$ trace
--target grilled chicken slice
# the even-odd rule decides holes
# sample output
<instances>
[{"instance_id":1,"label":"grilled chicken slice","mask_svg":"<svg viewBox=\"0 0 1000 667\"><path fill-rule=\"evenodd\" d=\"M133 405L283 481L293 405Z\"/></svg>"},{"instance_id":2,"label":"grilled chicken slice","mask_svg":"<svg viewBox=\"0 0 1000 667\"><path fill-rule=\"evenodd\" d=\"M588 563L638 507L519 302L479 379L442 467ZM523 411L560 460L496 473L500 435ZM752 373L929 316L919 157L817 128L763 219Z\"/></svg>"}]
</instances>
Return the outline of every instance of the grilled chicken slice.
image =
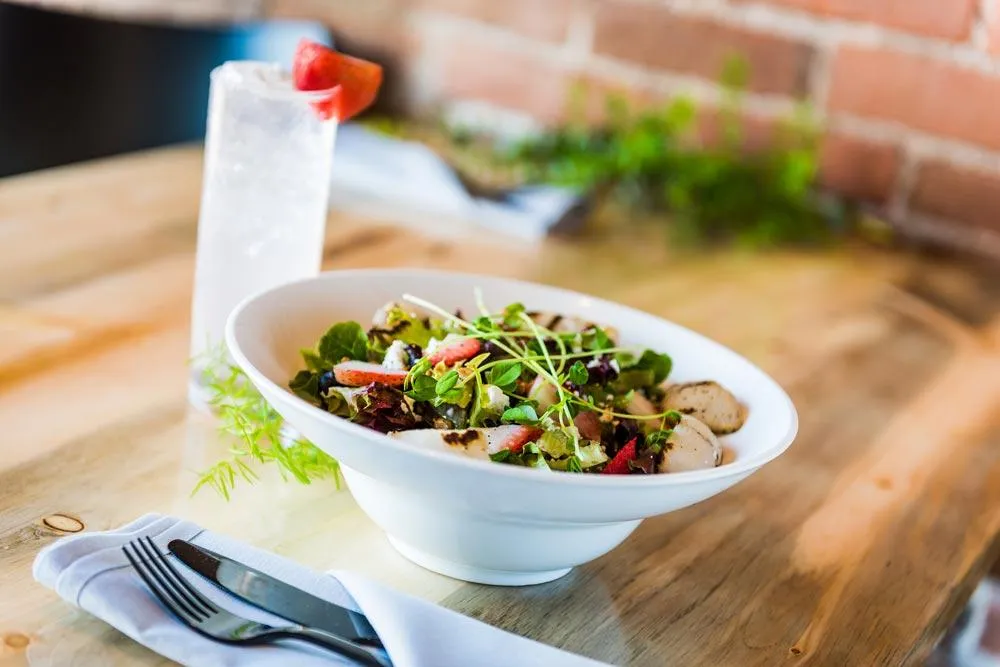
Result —
<instances>
[{"instance_id":1,"label":"grilled chicken slice","mask_svg":"<svg viewBox=\"0 0 1000 667\"><path fill-rule=\"evenodd\" d=\"M423 448L444 451L453 451L465 454L474 458L489 459L489 455L507 449L518 453L526 444L539 438L543 432L541 428L517 425L503 425L498 427L443 430L439 429L421 429L392 432L388 436Z\"/></svg>"},{"instance_id":2,"label":"grilled chicken slice","mask_svg":"<svg viewBox=\"0 0 1000 667\"><path fill-rule=\"evenodd\" d=\"M659 413L654 404L645 396L637 391L634 391L626 407L626 412L637 417L651 416Z\"/></svg>"},{"instance_id":3,"label":"grilled chicken slice","mask_svg":"<svg viewBox=\"0 0 1000 667\"><path fill-rule=\"evenodd\" d=\"M732 393L714 381L702 381L677 384L667 388L662 405L664 410L672 410L692 416L710 428L713 433L720 435L732 433L740 429L746 421L747 410L735 397Z\"/></svg>"},{"instance_id":4,"label":"grilled chicken slice","mask_svg":"<svg viewBox=\"0 0 1000 667\"><path fill-rule=\"evenodd\" d=\"M721 443L712 431L703 423L688 415L683 415L680 422L674 427L663 450L662 458L658 466L658 473L668 473L713 468L721 464L722 452Z\"/></svg>"}]
</instances>

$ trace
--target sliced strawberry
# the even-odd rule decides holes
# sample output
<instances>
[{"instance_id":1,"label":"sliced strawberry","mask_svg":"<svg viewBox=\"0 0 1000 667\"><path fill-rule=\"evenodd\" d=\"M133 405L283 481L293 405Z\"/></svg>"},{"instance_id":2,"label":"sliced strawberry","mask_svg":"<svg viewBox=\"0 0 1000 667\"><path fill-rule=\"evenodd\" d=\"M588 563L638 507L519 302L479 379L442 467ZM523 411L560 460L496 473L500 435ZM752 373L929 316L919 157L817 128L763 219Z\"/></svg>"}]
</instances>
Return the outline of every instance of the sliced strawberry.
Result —
<instances>
[{"instance_id":1,"label":"sliced strawberry","mask_svg":"<svg viewBox=\"0 0 1000 667\"><path fill-rule=\"evenodd\" d=\"M487 453L493 454L505 449L509 450L514 453L520 452L526 444L538 439L544 431L540 428L520 425L504 425L483 430L487 441Z\"/></svg>"},{"instance_id":2,"label":"sliced strawberry","mask_svg":"<svg viewBox=\"0 0 1000 667\"><path fill-rule=\"evenodd\" d=\"M496 427L461 429L418 429L405 431L389 432L390 436L426 449L446 449L457 450L473 457L487 459L489 454L493 454L505 449L518 453L526 444L539 438L544 432L539 428L517 425L503 425Z\"/></svg>"},{"instance_id":3,"label":"sliced strawberry","mask_svg":"<svg viewBox=\"0 0 1000 667\"><path fill-rule=\"evenodd\" d=\"M358 114L373 103L382 81L382 68L378 64L339 53L321 44L303 39L299 43L294 60L292 74L296 88L305 91L332 91L329 97L313 105L323 118L335 118L339 121L344 121Z\"/></svg>"},{"instance_id":4,"label":"sliced strawberry","mask_svg":"<svg viewBox=\"0 0 1000 667\"><path fill-rule=\"evenodd\" d=\"M360 361L346 361L333 366L333 372L335 378L340 384L353 387L361 387L376 382L394 387L402 387L408 371L391 369L378 364Z\"/></svg>"},{"instance_id":5,"label":"sliced strawberry","mask_svg":"<svg viewBox=\"0 0 1000 667\"><path fill-rule=\"evenodd\" d=\"M629 462L635 459L637 455L636 448L636 438L633 438L625 445L605 467L602 472L604 474L630 474Z\"/></svg>"},{"instance_id":6,"label":"sliced strawberry","mask_svg":"<svg viewBox=\"0 0 1000 667\"><path fill-rule=\"evenodd\" d=\"M433 366L443 361L446 365L450 366L460 361L472 358L478 354L482 348L482 344L479 339L471 338L466 338L440 347L431 354L428 359Z\"/></svg>"}]
</instances>

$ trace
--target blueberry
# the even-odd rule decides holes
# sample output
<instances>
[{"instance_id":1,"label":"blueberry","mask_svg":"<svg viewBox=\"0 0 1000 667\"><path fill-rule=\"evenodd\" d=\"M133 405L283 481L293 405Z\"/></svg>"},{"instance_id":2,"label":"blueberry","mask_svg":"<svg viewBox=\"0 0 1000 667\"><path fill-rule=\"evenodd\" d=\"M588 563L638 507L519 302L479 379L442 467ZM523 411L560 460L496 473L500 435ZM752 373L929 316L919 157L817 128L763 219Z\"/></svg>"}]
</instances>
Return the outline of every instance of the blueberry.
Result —
<instances>
[{"instance_id":1,"label":"blueberry","mask_svg":"<svg viewBox=\"0 0 1000 667\"><path fill-rule=\"evenodd\" d=\"M405 344L404 349L407 355L408 366L412 368L422 357L423 353L421 347L415 344Z\"/></svg>"},{"instance_id":2,"label":"blueberry","mask_svg":"<svg viewBox=\"0 0 1000 667\"><path fill-rule=\"evenodd\" d=\"M318 385L320 396L325 396L330 388L336 385L336 381L332 370L324 372L319 376Z\"/></svg>"}]
</instances>

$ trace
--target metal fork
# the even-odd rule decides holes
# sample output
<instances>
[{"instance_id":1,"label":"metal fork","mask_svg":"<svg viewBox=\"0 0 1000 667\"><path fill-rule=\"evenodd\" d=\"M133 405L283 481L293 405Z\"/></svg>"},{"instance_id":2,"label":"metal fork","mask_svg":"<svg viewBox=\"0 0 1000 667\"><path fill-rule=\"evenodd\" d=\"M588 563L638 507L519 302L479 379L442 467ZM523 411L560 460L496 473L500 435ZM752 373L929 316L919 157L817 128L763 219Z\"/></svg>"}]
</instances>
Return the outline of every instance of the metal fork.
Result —
<instances>
[{"instance_id":1,"label":"metal fork","mask_svg":"<svg viewBox=\"0 0 1000 667\"><path fill-rule=\"evenodd\" d=\"M149 536L128 543L122 547L125 556L156 598L181 621L203 636L223 643L246 645L260 645L287 639L300 640L329 649L362 665L374 667L393 667L384 650L361 645L324 631L299 625L277 628L253 621L217 607L196 590L159 551Z\"/></svg>"}]
</instances>

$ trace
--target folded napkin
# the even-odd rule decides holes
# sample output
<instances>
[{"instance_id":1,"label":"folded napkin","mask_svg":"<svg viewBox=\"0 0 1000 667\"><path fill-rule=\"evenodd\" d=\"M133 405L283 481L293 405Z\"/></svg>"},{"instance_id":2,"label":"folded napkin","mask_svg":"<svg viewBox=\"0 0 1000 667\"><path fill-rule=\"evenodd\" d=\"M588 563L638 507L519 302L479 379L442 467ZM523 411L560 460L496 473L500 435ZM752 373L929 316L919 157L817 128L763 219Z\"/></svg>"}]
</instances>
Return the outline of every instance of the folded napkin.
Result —
<instances>
[{"instance_id":1,"label":"folded napkin","mask_svg":"<svg viewBox=\"0 0 1000 667\"><path fill-rule=\"evenodd\" d=\"M409 217L411 222L424 225L434 224L440 218L469 222L526 240L539 240L556 228L569 229L582 223L588 204L587 199L574 189L554 186L527 186L509 191L502 197L485 197L471 193L447 162L425 145L380 134L356 124L349 123L339 128L335 146L330 202L332 208L365 210L371 214Z\"/></svg>"},{"instance_id":2,"label":"folded napkin","mask_svg":"<svg viewBox=\"0 0 1000 667\"><path fill-rule=\"evenodd\" d=\"M379 635L396 667L476 667L506 666L586 667L603 664L520 637L414 597L406 595L349 572L318 573L279 556L249 546L174 517L148 514L114 531L86 533L65 537L43 549L34 560L34 578L67 600L98 617L149 648L184 665L228 666L298 665L303 667L353 663L335 654L297 641L258 647L236 647L211 641L190 630L167 611L144 585L123 554L121 546L132 539L148 535L165 555L172 539L183 539L227 556L341 606L364 612ZM238 600L191 573L190 581L216 605L253 620L276 626L291 624ZM178 562L178 569L186 574L186 567Z\"/></svg>"}]
</instances>

